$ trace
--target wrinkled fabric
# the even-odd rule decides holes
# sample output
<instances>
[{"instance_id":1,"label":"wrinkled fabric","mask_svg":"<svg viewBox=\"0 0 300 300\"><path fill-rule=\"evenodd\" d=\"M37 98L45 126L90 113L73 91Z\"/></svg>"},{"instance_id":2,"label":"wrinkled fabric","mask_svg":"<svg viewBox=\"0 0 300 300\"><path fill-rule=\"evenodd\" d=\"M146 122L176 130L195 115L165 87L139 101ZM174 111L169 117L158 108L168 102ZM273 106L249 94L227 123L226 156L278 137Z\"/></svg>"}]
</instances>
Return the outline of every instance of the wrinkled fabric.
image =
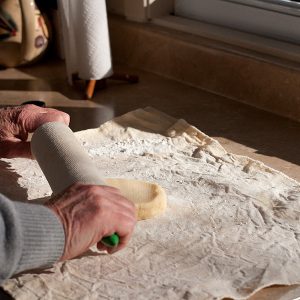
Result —
<instances>
[{"instance_id":1,"label":"wrinkled fabric","mask_svg":"<svg viewBox=\"0 0 300 300\"><path fill-rule=\"evenodd\" d=\"M101 298L118 299L221 299L227 297L244 300L260 289L274 284L287 285L300 283L300 221L300 185L296 181L258 161L229 153L216 141L183 120L177 120L151 108L134 111L108 122L98 128L75 133L103 175L108 178L130 178L156 182L164 188L168 196L168 207L165 214L153 219L138 222L133 236L127 248L111 256L91 250L79 258L57 264L46 272L35 274L25 274L9 281L3 286L17 299L97 299ZM36 162L23 159L16 159L8 161L14 173L18 175L18 185L27 192L29 200L49 196L51 191Z\"/></svg>"}]
</instances>

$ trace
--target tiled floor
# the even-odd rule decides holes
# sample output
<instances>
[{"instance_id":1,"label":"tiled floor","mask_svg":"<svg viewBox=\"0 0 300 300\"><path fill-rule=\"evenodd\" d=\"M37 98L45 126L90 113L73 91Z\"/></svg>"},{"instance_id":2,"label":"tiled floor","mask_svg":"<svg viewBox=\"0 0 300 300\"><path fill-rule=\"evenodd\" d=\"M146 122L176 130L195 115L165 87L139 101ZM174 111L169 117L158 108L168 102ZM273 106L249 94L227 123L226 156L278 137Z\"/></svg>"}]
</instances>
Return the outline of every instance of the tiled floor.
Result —
<instances>
[{"instance_id":1,"label":"tiled floor","mask_svg":"<svg viewBox=\"0 0 300 300\"><path fill-rule=\"evenodd\" d=\"M137 70L130 70L122 65L115 69L122 70L127 70L140 76L140 83L132 85L118 82L109 82L107 89L96 91L93 101L83 100L83 82L75 87L68 86L63 61L49 59L41 63L27 68L4 70L0 71L0 105L15 105L27 100L38 99L45 101L48 106L58 108L67 112L71 115L71 126L73 130L80 130L98 126L107 120L135 109L151 106L177 118L182 118L212 137L216 138L227 150L234 153L248 156L263 161L268 165L285 173L296 180L300 180L300 157L299 153L300 145L300 124L290 120L264 112L237 102L196 89L179 83ZM252 299L270 299L266 290ZM277 288L275 294L285 293L289 288ZM275 289L269 289L273 294Z\"/></svg>"}]
</instances>

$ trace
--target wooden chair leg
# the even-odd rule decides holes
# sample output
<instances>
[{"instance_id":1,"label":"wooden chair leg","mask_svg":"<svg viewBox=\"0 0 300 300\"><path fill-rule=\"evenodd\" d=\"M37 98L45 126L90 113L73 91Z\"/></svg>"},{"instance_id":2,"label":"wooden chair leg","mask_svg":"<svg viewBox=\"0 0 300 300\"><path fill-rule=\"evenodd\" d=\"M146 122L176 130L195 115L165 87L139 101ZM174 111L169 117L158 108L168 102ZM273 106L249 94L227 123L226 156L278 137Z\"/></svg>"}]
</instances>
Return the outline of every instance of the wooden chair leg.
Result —
<instances>
[{"instance_id":1,"label":"wooden chair leg","mask_svg":"<svg viewBox=\"0 0 300 300\"><path fill-rule=\"evenodd\" d=\"M97 88L105 88L106 86L106 80L109 79L114 80L125 81L129 83L135 83L139 82L139 77L135 75L131 75L126 73L114 73L113 75L108 78L103 79L99 80L88 80L87 83L85 93L85 98L88 100L92 99L95 90L96 84L97 82ZM72 79L74 81L78 80L78 76L77 74L73 74Z\"/></svg>"},{"instance_id":2,"label":"wooden chair leg","mask_svg":"<svg viewBox=\"0 0 300 300\"><path fill-rule=\"evenodd\" d=\"M96 80L89 80L87 84L86 91L85 93L86 99L90 100L93 97L96 83Z\"/></svg>"}]
</instances>

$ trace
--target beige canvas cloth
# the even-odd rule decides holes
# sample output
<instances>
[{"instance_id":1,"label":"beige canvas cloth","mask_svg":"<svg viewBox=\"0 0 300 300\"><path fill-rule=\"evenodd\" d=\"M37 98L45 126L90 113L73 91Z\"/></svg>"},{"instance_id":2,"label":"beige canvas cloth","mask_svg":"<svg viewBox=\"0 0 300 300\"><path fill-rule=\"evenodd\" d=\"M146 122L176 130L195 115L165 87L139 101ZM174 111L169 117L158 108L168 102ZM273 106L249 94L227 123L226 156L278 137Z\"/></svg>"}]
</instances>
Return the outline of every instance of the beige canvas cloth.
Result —
<instances>
[{"instance_id":1,"label":"beige canvas cloth","mask_svg":"<svg viewBox=\"0 0 300 300\"><path fill-rule=\"evenodd\" d=\"M139 222L131 241L126 249L111 256L91 251L78 258L55 265L50 269L39 272L29 272L7 281L3 287L17 299L220 299L226 297L245 299L263 287L277 284L290 285L300 283L300 258L299 254L300 226L300 184L283 174L247 157L227 153L219 143L183 120L177 120L151 108L137 110L112 120L97 128L75 133L78 138L94 161L104 177L134 178L158 183L166 190L168 197L168 207L165 214L156 218ZM6 172L6 181L1 184L0 189L8 195L17 197L25 193L28 199L46 198L51 194L51 190L36 162L25 159L1 160L2 172ZM9 188L15 180L19 188ZM11 171L3 170L8 164Z\"/></svg>"}]
</instances>

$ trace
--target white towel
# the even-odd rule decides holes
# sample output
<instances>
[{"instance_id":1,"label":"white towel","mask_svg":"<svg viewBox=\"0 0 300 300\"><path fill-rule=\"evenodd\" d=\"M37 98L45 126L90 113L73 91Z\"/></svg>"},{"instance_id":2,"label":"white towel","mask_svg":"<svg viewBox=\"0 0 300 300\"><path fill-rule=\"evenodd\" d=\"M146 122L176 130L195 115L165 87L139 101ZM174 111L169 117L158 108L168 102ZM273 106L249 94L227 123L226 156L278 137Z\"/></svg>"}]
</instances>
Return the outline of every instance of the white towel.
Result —
<instances>
[{"instance_id":1,"label":"white towel","mask_svg":"<svg viewBox=\"0 0 300 300\"><path fill-rule=\"evenodd\" d=\"M78 73L80 78L88 80L91 79L101 79L112 75L112 66L110 46L106 6L105 0L59 0L58 2L61 19L64 44L64 50L69 81L71 83L72 73Z\"/></svg>"}]
</instances>

